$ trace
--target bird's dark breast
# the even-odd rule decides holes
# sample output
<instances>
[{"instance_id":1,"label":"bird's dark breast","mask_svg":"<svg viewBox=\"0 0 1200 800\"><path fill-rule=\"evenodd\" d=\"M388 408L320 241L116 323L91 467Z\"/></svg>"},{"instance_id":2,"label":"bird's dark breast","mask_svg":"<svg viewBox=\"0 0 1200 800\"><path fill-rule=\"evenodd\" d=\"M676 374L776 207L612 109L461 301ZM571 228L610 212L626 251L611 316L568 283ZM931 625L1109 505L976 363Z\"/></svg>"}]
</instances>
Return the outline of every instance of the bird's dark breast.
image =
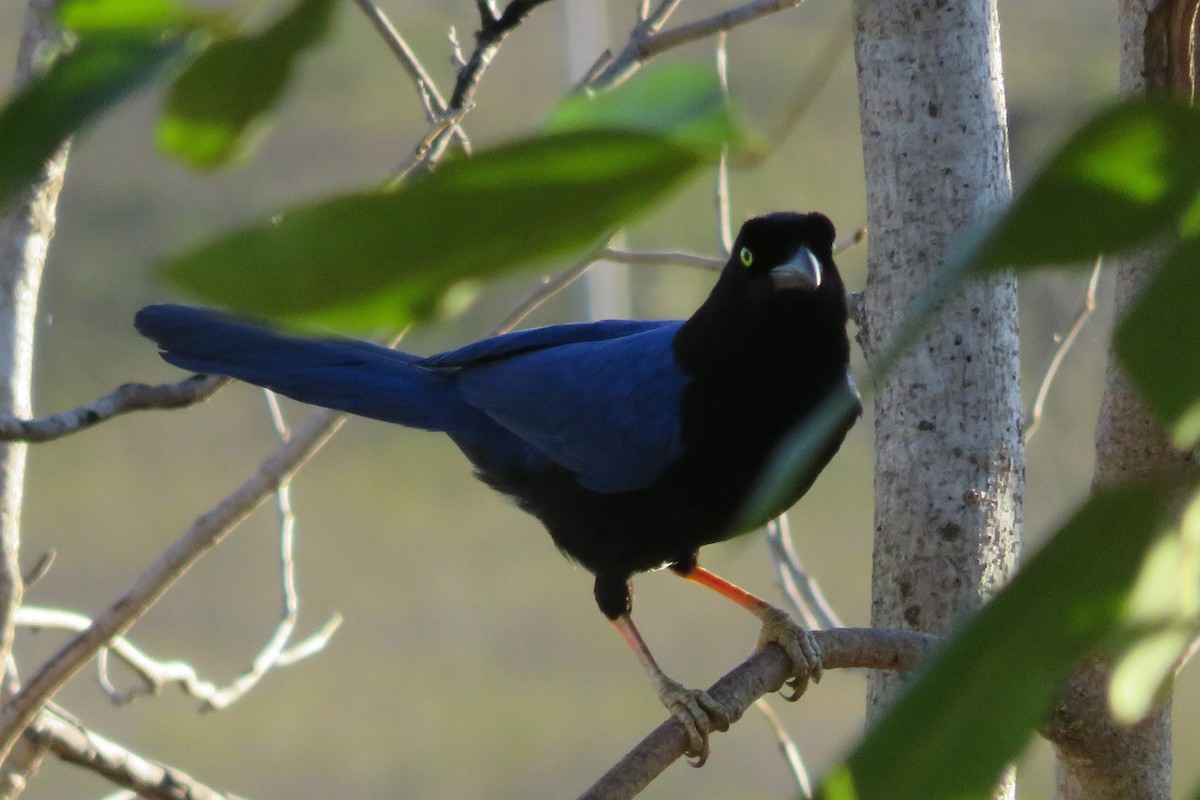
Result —
<instances>
[{"instance_id":1,"label":"bird's dark breast","mask_svg":"<svg viewBox=\"0 0 1200 800\"><path fill-rule=\"evenodd\" d=\"M542 521L561 550L595 574L627 575L691 558L700 547L743 532L732 528L735 518L779 441L810 413L826 392L814 395L814 376L808 372L806 381L780 373L770 376L756 370L738 370L695 380L685 392L681 409L683 454L650 485L634 491L603 493L582 488L568 470L557 468L522 474L481 473L481 478ZM821 465L836 451L840 438L830 448ZM793 502L808 488L799 487Z\"/></svg>"}]
</instances>

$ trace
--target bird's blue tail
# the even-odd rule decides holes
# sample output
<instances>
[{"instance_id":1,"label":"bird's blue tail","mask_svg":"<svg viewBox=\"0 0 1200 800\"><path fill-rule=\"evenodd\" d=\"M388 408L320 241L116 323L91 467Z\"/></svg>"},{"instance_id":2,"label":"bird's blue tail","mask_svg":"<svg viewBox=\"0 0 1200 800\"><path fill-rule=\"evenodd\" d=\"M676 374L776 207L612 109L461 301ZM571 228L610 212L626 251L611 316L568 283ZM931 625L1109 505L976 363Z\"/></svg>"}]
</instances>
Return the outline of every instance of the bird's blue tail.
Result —
<instances>
[{"instance_id":1,"label":"bird's blue tail","mask_svg":"<svg viewBox=\"0 0 1200 800\"><path fill-rule=\"evenodd\" d=\"M366 342L338 338L312 339L278 333L212 310L178 305L151 305L138 312L134 323L139 332L157 343L164 360L183 369L228 376L269 389L303 402L411 427L452 432L463 423L462 417L478 413L466 407L453 387L453 377L415 365L417 357Z\"/></svg>"}]
</instances>

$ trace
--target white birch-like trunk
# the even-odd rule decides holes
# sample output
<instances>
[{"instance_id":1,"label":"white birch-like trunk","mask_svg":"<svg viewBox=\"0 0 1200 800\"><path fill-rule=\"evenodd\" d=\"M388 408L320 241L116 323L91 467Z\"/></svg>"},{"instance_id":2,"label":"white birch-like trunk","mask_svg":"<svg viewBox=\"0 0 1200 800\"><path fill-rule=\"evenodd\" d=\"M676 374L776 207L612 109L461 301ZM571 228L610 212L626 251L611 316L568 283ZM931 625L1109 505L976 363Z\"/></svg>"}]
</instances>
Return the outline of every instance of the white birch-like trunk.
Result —
<instances>
[{"instance_id":1,"label":"white birch-like trunk","mask_svg":"<svg viewBox=\"0 0 1200 800\"><path fill-rule=\"evenodd\" d=\"M872 626L942 633L966 612L978 608L1013 575L1020 542L1024 469L1019 379L1017 296L1014 276L970 283L947 300L926 330L881 386L876 398L875 519ZM950 237L1011 198L1006 117L996 0L858 0L855 45L868 198L869 268L865 298L865 327L859 337L869 360L886 347L912 303L942 266ZM898 677L877 671L868 682L868 715L875 718L897 692Z\"/></svg>"},{"instance_id":2,"label":"white birch-like trunk","mask_svg":"<svg viewBox=\"0 0 1200 800\"><path fill-rule=\"evenodd\" d=\"M1172 771L1170 695L1169 691L1153 712L1135 726L1121 726L1112 719L1108 699L1110 667L1099 659L1091 659L1077 671L1064 691L1046 732L1056 752L1056 796L1061 800L1170 800ZM1188 455L1173 448L1162 428L1141 403L1111 354L1095 436L1096 459L1094 485L1112 485L1152 472L1182 468L1188 461ZM1171 67L1187 63L1186 55L1173 48L1169 29L1174 25L1195 28L1195 22L1180 14L1188 4L1171 0L1122 0L1120 8L1121 50L1120 81L1122 95L1131 96L1157 91L1191 95L1195 79ZM1151 248L1113 261L1117 268L1115 311L1118 319L1153 273L1161 253Z\"/></svg>"},{"instance_id":3,"label":"white birch-like trunk","mask_svg":"<svg viewBox=\"0 0 1200 800\"><path fill-rule=\"evenodd\" d=\"M26 418L32 416L31 397L36 312L43 269L56 221L56 210L67 161L68 147L64 144L46 164L40 180L20 195L9 208L0 208L0 396L0 413ZM23 586L19 560L20 531L27 448L25 443L0 443L0 664L6 660L12 650L15 612L22 604ZM16 64L15 82L18 87L32 75L46 55L45 48L59 46L62 37L54 23L54 0L30 0ZM40 761L40 751L23 740L0 768L0 797L7 799L18 797Z\"/></svg>"},{"instance_id":4,"label":"white birch-like trunk","mask_svg":"<svg viewBox=\"0 0 1200 800\"><path fill-rule=\"evenodd\" d=\"M0 218L0 413L30 417L34 333L41 276L55 224L57 203L67 160L67 149L64 145L46 165L41 180L19 196ZM13 625L12 614L21 602L22 584L18 560L21 511L27 446L22 443L0 444L0 658L7 656L12 644ZM48 0L30 0L18 58L15 81L19 87L38 66L42 47L59 42L59 34L53 22L53 3Z\"/></svg>"}]
</instances>

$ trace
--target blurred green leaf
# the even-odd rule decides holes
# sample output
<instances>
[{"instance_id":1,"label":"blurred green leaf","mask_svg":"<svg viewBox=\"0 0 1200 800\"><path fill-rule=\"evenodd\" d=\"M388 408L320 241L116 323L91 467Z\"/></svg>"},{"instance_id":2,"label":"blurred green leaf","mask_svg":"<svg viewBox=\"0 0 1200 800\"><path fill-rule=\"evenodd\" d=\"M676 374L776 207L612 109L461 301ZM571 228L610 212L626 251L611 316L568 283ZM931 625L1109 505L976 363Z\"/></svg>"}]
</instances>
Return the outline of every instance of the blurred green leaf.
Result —
<instances>
[{"instance_id":1,"label":"blurred green leaf","mask_svg":"<svg viewBox=\"0 0 1200 800\"><path fill-rule=\"evenodd\" d=\"M974 268L983 270L1090 261L1097 255L1129 249L1172 227L1200 190L1200 110L1166 98L1146 97L1126 100L1097 115L1076 133L1051 159L1004 215L990 228L969 260Z\"/></svg>"},{"instance_id":2,"label":"blurred green leaf","mask_svg":"<svg viewBox=\"0 0 1200 800\"><path fill-rule=\"evenodd\" d=\"M1126 724L1133 724L1146 715L1164 684L1173 676L1181 658L1200 632L1200 503L1194 497L1179 529L1156 543L1145 560L1127 608L1126 621L1133 642L1115 664L1110 689L1110 699L1115 719Z\"/></svg>"},{"instance_id":3,"label":"blurred green leaf","mask_svg":"<svg viewBox=\"0 0 1200 800\"><path fill-rule=\"evenodd\" d=\"M248 151L256 141L252 131L283 94L298 58L303 51L320 41L329 30L335 6L334 0L299 0L293 8L270 28L257 35L223 39L212 44L176 79L169 90L157 133L158 143L163 151L196 168L215 168L226 164Z\"/></svg>"},{"instance_id":4,"label":"blurred green leaf","mask_svg":"<svg viewBox=\"0 0 1200 800\"><path fill-rule=\"evenodd\" d=\"M689 63L671 63L642 71L635 79L624 83L612 90L591 96L581 92L570 95L553 113L548 123L550 132L593 129L614 129L655 133L690 147L711 158L716 158L725 147L740 149L748 146L747 136L735 117L713 70Z\"/></svg>"},{"instance_id":5,"label":"blurred green leaf","mask_svg":"<svg viewBox=\"0 0 1200 800\"><path fill-rule=\"evenodd\" d=\"M210 16L215 12L203 15L197 10L183 6L173 0L61 0L57 10L59 23L65 29L79 32L103 30L160 28L190 24Z\"/></svg>"},{"instance_id":6,"label":"blurred green leaf","mask_svg":"<svg viewBox=\"0 0 1200 800\"><path fill-rule=\"evenodd\" d=\"M73 49L58 58L43 75L31 79L0 110L0 208L8 204L14 194L38 178L46 161L66 139L111 106L154 77L172 57L182 51L181 39L142 35L97 33L80 36Z\"/></svg>"},{"instance_id":7,"label":"blurred green leaf","mask_svg":"<svg viewBox=\"0 0 1200 800\"><path fill-rule=\"evenodd\" d=\"M704 162L695 152L653 135L621 132L581 131L533 138L450 160L433 173L411 181L395 191L355 194L301 207L168 260L160 267L170 280L202 300L253 313L313 321L358 330L394 329L433 313L446 292L462 280L526 266L587 246L663 197Z\"/></svg>"},{"instance_id":8,"label":"blurred green leaf","mask_svg":"<svg viewBox=\"0 0 1200 800\"><path fill-rule=\"evenodd\" d=\"M1196 331L1197 315L1200 310L1200 235L1183 241L1168 255L1148 285L1137 298L1115 333L1114 344L1117 355L1141 396L1162 420L1177 446L1188 449L1200 439L1200 338Z\"/></svg>"},{"instance_id":9,"label":"blurred green leaf","mask_svg":"<svg viewBox=\"0 0 1200 800\"><path fill-rule=\"evenodd\" d=\"M879 720L844 764L831 771L817 797L832 799L926 800L988 798L1005 764L1015 757L1050 710L1062 681L1079 659L1115 635L1125 622L1133 585L1145 555L1167 529L1174 493L1161 483L1134 485L1098 491L1020 571L1009 586L958 629L883 719Z\"/></svg>"}]
</instances>

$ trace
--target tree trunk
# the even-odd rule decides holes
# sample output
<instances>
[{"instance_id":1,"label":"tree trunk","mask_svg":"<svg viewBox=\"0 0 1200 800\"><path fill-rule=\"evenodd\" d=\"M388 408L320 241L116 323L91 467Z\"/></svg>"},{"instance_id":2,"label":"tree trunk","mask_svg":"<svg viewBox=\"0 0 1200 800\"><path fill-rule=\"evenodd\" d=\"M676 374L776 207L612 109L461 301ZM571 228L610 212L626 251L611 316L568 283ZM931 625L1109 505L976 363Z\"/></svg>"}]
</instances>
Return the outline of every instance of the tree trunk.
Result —
<instances>
[{"instance_id":1,"label":"tree trunk","mask_svg":"<svg viewBox=\"0 0 1200 800\"><path fill-rule=\"evenodd\" d=\"M64 144L46 164L40 180L21 194L0 217L0 413L30 418L34 337L37 305L43 268L55 226L57 202L66 167L68 147ZM14 630L14 613L22 603L23 585L19 562L19 543L27 445L20 443L0 443L0 663L4 663L11 652ZM48 47L56 47L62 40L54 21L53 0L30 0L15 71L18 88L38 69ZM38 749L24 745L14 750L0 772L0 796L10 798L18 796L39 759Z\"/></svg>"},{"instance_id":2,"label":"tree trunk","mask_svg":"<svg viewBox=\"0 0 1200 800\"><path fill-rule=\"evenodd\" d=\"M882 384L876 398L875 521L872 626L942 633L966 612L979 608L1014 573L1020 541L1024 469L1020 403L1016 279L1007 275L968 284L945 302L919 340ZM856 11L855 48L868 196L869 264L861 342L869 360L885 348L915 298L941 268L951 236L1010 198L1006 116L995 0L874 2L859 0ZM897 676L872 672L868 690L868 716L877 717L899 688Z\"/></svg>"},{"instance_id":3,"label":"tree trunk","mask_svg":"<svg viewBox=\"0 0 1200 800\"><path fill-rule=\"evenodd\" d=\"M1153 712L1135 726L1120 726L1112 719L1108 701L1109 665L1094 658L1079 669L1068 684L1046 732L1055 748L1057 796L1063 800L1170 800L1172 764L1170 698L1169 692ZM1121 44L1121 92L1127 96L1167 90L1189 100L1194 98L1196 76L1194 54L1187 53L1189 32L1196 29L1195 4L1177 0L1122 0L1120 12ZM1172 447L1164 431L1141 403L1110 353L1095 440L1096 458L1094 485L1118 483L1151 472L1181 468L1188 456ZM1152 275L1160 254L1153 249L1133 254L1118 261L1115 312L1119 318Z\"/></svg>"}]
</instances>

